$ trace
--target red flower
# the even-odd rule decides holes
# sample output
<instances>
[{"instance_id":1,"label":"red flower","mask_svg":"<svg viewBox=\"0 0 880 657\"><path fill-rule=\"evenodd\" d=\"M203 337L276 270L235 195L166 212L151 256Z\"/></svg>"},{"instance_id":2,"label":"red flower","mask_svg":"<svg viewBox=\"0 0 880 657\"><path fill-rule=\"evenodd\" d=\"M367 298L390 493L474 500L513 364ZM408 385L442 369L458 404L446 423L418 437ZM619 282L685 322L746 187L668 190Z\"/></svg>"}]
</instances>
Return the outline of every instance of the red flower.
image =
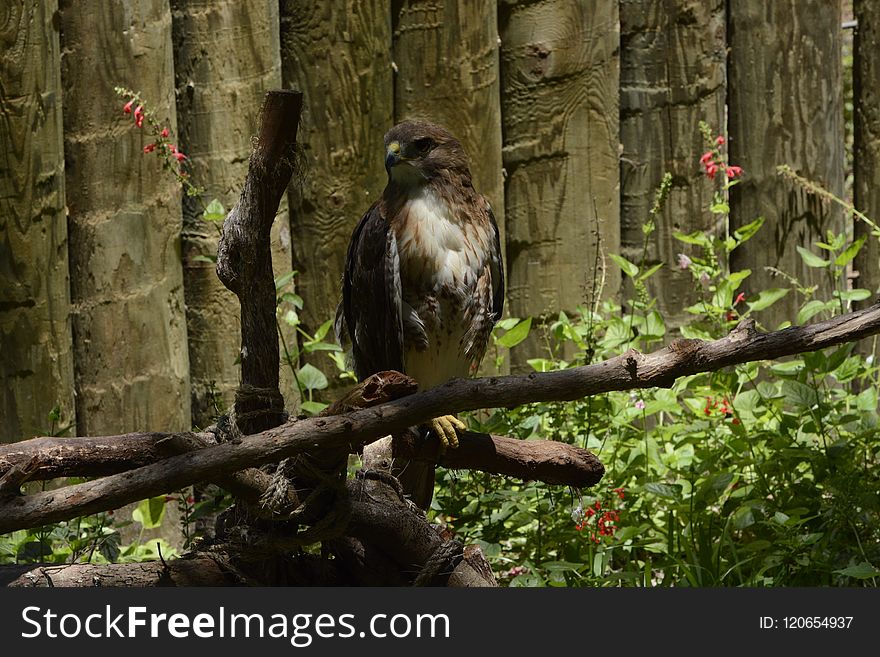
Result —
<instances>
[{"instance_id":1,"label":"red flower","mask_svg":"<svg viewBox=\"0 0 880 657\"><path fill-rule=\"evenodd\" d=\"M622 487L618 487L620 488L611 489L618 494L619 499L623 500L625 496L624 488Z\"/></svg>"},{"instance_id":2,"label":"red flower","mask_svg":"<svg viewBox=\"0 0 880 657\"><path fill-rule=\"evenodd\" d=\"M700 163L706 166L712 161L714 156L712 151L706 151L700 158Z\"/></svg>"},{"instance_id":3,"label":"red flower","mask_svg":"<svg viewBox=\"0 0 880 657\"><path fill-rule=\"evenodd\" d=\"M146 153L150 153L154 151L156 147L156 143L151 143L145 146L144 145L143 152Z\"/></svg>"},{"instance_id":4,"label":"red flower","mask_svg":"<svg viewBox=\"0 0 880 657\"><path fill-rule=\"evenodd\" d=\"M713 163L706 166L706 174L708 178L713 180L718 170L718 166Z\"/></svg>"},{"instance_id":5,"label":"red flower","mask_svg":"<svg viewBox=\"0 0 880 657\"><path fill-rule=\"evenodd\" d=\"M719 135L716 139L715 142L717 146L723 145L726 141L724 137Z\"/></svg>"},{"instance_id":6,"label":"red flower","mask_svg":"<svg viewBox=\"0 0 880 657\"><path fill-rule=\"evenodd\" d=\"M132 106L134 102L134 99L131 99L124 105L123 110L124 113L129 114L132 112Z\"/></svg>"},{"instance_id":7,"label":"red flower","mask_svg":"<svg viewBox=\"0 0 880 657\"><path fill-rule=\"evenodd\" d=\"M172 154L179 163L188 158L182 152L176 151Z\"/></svg>"},{"instance_id":8,"label":"red flower","mask_svg":"<svg viewBox=\"0 0 880 657\"><path fill-rule=\"evenodd\" d=\"M732 423L736 425L740 424L740 422L739 418L735 417L734 417L732 421Z\"/></svg>"},{"instance_id":9,"label":"red flower","mask_svg":"<svg viewBox=\"0 0 880 657\"><path fill-rule=\"evenodd\" d=\"M732 311L728 311L725 316L727 321L735 321L737 317L736 313Z\"/></svg>"},{"instance_id":10,"label":"red flower","mask_svg":"<svg viewBox=\"0 0 880 657\"><path fill-rule=\"evenodd\" d=\"M733 303L734 306L745 300L746 296L745 294L741 292L738 295L735 299Z\"/></svg>"},{"instance_id":11,"label":"red flower","mask_svg":"<svg viewBox=\"0 0 880 657\"><path fill-rule=\"evenodd\" d=\"M743 171L742 167L736 166L728 166L726 170L727 177L732 179L742 175Z\"/></svg>"},{"instance_id":12,"label":"red flower","mask_svg":"<svg viewBox=\"0 0 880 657\"><path fill-rule=\"evenodd\" d=\"M167 138L169 135L169 131L167 127L164 127L160 135L163 138Z\"/></svg>"},{"instance_id":13,"label":"red flower","mask_svg":"<svg viewBox=\"0 0 880 657\"><path fill-rule=\"evenodd\" d=\"M143 106L139 105L134 111L135 123L138 128L142 127L144 118Z\"/></svg>"},{"instance_id":14,"label":"red flower","mask_svg":"<svg viewBox=\"0 0 880 657\"><path fill-rule=\"evenodd\" d=\"M596 510L600 510L602 506L601 501L597 500L594 505L594 507Z\"/></svg>"}]
</instances>

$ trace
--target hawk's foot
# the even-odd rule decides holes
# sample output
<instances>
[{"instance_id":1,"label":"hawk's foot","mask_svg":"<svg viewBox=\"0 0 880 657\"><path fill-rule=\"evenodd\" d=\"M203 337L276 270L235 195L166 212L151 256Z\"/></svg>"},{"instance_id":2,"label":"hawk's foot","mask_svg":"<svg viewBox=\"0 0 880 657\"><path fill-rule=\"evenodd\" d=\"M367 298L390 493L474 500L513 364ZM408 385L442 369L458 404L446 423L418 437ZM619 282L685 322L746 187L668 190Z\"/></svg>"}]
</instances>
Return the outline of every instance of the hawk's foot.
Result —
<instances>
[{"instance_id":1,"label":"hawk's foot","mask_svg":"<svg viewBox=\"0 0 880 657\"><path fill-rule=\"evenodd\" d=\"M427 424L428 428L436 434L440 440L443 451L448 447L455 449L459 446L459 442L456 430L465 430L466 426L463 422L453 415L447 415L432 419Z\"/></svg>"}]
</instances>

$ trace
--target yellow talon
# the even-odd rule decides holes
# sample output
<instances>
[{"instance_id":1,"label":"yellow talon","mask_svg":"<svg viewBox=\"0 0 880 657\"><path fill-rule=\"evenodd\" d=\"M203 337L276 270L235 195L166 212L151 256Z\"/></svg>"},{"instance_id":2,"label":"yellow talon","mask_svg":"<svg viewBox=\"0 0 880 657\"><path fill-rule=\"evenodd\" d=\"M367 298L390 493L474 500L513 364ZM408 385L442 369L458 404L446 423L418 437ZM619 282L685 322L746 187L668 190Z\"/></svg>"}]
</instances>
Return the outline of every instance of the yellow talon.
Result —
<instances>
[{"instance_id":1,"label":"yellow talon","mask_svg":"<svg viewBox=\"0 0 880 657\"><path fill-rule=\"evenodd\" d=\"M449 447L454 449L458 447L459 443L456 430L466 430L466 425L460 420L452 415L445 415L431 420L428 424L429 428L437 435L440 440L443 449Z\"/></svg>"}]
</instances>

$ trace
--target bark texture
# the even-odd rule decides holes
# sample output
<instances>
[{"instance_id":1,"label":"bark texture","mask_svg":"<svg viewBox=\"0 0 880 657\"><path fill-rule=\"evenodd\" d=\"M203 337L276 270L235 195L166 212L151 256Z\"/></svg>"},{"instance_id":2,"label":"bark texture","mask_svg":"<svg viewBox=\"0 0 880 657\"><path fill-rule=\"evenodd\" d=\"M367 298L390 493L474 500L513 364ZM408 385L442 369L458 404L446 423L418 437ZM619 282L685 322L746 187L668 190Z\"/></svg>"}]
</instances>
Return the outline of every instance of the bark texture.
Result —
<instances>
[{"instance_id":1,"label":"bark texture","mask_svg":"<svg viewBox=\"0 0 880 657\"><path fill-rule=\"evenodd\" d=\"M621 276L605 255L619 252L619 145L618 106L619 56L618 3L608 0L587 3L572 0L506 1L499 6L504 167L507 173L506 201L508 296L511 315L553 319L560 310L573 314L578 306L593 303L599 295L616 295ZM546 354L541 330L534 325L531 337L512 353L512 371L527 371L526 359Z\"/></svg>"},{"instance_id":2,"label":"bark texture","mask_svg":"<svg viewBox=\"0 0 880 657\"><path fill-rule=\"evenodd\" d=\"M786 356L849 342L880 333L880 303L869 308L813 324L769 333L757 332L753 320L744 320L727 337L710 342L688 339L677 340L661 350L646 355L632 350L607 361L565 370L519 376L481 378L469 380L455 379L445 385L371 408L352 411L343 415L303 419L245 437L240 441L167 458L158 463L94 481L68 486L59 490L0 500L0 533L40 525L105 510L239 470L275 462L304 453L347 449L352 452L380 437L402 431L442 414L536 402L568 401L608 391L671 386L677 377L718 369L740 363Z\"/></svg>"},{"instance_id":3,"label":"bark texture","mask_svg":"<svg viewBox=\"0 0 880 657\"><path fill-rule=\"evenodd\" d=\"M621 255L638 264L643 256L644 237L641 226L647 221L659 183L666 172L673 174L673 186L645 251L646 267L661 262L666 265L647 281L648 289L669 329L684 324L690 316L683 309L698 300L690 272L677 267L677 254L690 248L673 237L674 232L690 233L697 230L722 235L725 226L718 226L707 209L711 202L714 187L698 166L698 158L706 150L697 124L705 120L718 134L725 134L726 70L726 44L725 3L721 0L624 0L620 3L621 51L620 131L623 149L621 159ZM624 299L633 294L631 286L625 286Z\"/></svg>"},{"instance_id":4,"label":"bark texture","mask_svg":"<svg viewBox=\"0 0 880 657\"><path fill-rule=\"evenodd\" d=\"M190 427L189 373L180 252L181 213L179 184L161 168L158 158L145 156L141 150L151 137L134 126L113 89L117 85L139 90L159 118L175 129L174 85L170 14L167 0L146 0L136 3L119 2L84 3L62 0L60 13L64 99L64 124L70 261L78 434L90 435L159 428L177 430Z\"/></svg>"},{"instance_id":5,"label":"bark texture","mask_svg":"<svg viewBox=\"0 0 880 657\"><path fill-rule=\"evenodd\" d=\"M192 421L195 426L208 426L218 412L231 406L239 379L240 328L236 298L218 281L212 264L196 256L216 256L220 223L203 220L203 205L217 198L228 212L235 205L246 173L252 138L257 129L259 111L265 91L281 87L278 4L269 0L251 2L195 0L172 0L177 110L181 149L187 154L194 182L206 190L201 199L184 197L182 239L185 295L192 398ZM275 277L291 271L289 212L284 198L270 234ZM295 399L289 378L282 377L282 394L291 401Z\"/></svg>"},{"instance_id":6,"label":"bark texture","mask_svg":"<svg viewBox=\"0 0 880 657\"><path fill-rule=\"evenodd\" d=\"M0 169L0 355L0 444L54 430L48 416L54 406L60 408L59 427L74 425L74 383L69 304L67 221L65 210L64 154L62 124L59 28L53 20L58 0L12 0L0 12Z\"/></svg>"},{"instance_id":7,"label":"bark texture","mask_svg":"<svg viewBox=\"0 0 880 657\"><path fill-rule=\"evenodd\" d=\"M880 3L869 0L854 0L854 14L858 22L854 39L853 81L854 85L854 205L876 223L880 222ZM869 236L854 262L854 268L859 274L854 283L856 287L868 289L875 295L880 291L880 249L877 238L871 236L871 227L856 219L854 227L854 237Z\"/></svg>"},{"instance_id":8,"label":"bark texture","mask_svg":"<svg viewBox=\"0 0 880 657\"><path fill-rule=\"evenodd\" d=\"M321 0L281 0L281 50L284 87L302 90L304 97L302 127L299 140L306 175L302 185L291 188L290 199L295 269L298 273L298 292L305 302L300 317L303 329L311 334L325 322L333 318L341 296L341 278L348 241L359 219L379 196L385 184L383 135L393 123L390 16L388 3L381 0L343 0L335 3ZM308 359L327 374L331 387L338 383L336 367L319 354Z\"/></svg>"},{"instance_id":9,"label":"bark texture","mask_svg":"<svg viewBox=\"0 0 880 657\"><path fill-rule=\"evenodd\" d=\"M771 266L797 278L803 286L819 285L818 298L829 298L831 289L824 269L808 268L794 248L798 245L810 249L814 240L824 240L829 229L838 234L844 228L841 209L820 201L817 197L781 179L775 168L782 163L840 197L843 192L843 128L841 38L841 10L839 0L785 0L769 3L734 0L729 1L729 150L731 162L745 169L743 181L731 190L731 231L762 216L767 222L746 246L731 253L732 270L750 269L752 273L740 289L752 300L763 289L791 287L787 280L765 269ZM804 300L792 291L773 307L757 315L770 329L793 317Z\"/></svg>"}]
</instances>

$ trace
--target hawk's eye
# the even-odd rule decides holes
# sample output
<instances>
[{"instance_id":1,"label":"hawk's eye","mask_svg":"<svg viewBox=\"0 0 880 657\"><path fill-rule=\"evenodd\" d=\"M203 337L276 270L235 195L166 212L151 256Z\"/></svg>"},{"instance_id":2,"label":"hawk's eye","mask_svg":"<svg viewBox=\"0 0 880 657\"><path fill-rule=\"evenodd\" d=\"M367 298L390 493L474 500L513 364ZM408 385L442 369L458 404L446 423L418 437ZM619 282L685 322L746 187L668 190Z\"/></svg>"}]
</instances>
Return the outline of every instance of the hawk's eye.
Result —
<instances>
[{"instance_id":1,"label":"hawk's eye","mask_svg":"<svg viewBox=\"0 0 880 657\"><path fill-rule=\"evenodd\" d=\"M424 155L428 153L434 145L434 141L429 137L423 137L414 141L414 145L420 154Z\"/></svg>"}]
</instances>

